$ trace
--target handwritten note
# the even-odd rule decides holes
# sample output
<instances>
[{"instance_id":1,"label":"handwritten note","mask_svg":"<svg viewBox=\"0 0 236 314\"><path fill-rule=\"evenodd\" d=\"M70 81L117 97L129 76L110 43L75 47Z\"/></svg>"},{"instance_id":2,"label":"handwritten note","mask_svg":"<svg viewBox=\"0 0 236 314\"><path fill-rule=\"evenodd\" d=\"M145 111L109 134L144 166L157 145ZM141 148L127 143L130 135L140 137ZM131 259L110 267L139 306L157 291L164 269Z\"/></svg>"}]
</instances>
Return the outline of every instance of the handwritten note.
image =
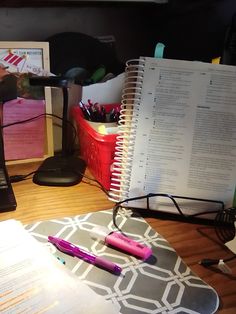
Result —
<instances>
[{"instance_id":1,"label":"handwritten note","mask_svg":"<svg viewBox=\"0 0 236 314\"><path fill-rule=\"evenodd\" d=\"M4 140L5 156L6 160L30 159L31 158L42 158L44 155L45 135L45 117L43 116L29 122L8 126L3 129ZM4 103L3 108L3 125L5 125L29 119L45 113L45 100L37 100L18 98Z\"/></svg>"}]
</instances>

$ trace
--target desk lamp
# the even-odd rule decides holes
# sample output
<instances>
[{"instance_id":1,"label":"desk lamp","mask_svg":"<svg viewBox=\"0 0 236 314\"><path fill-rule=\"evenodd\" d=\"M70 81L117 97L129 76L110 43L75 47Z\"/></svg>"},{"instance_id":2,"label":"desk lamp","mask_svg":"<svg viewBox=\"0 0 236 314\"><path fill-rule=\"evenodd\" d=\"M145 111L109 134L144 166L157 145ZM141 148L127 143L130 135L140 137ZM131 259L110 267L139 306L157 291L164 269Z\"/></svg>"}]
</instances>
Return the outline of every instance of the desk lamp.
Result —
<instances>
[{"instance_id":1,"label":"desk lamp","mask_svg":"<svg viewBox=\"0 0 236 314\"><path fill-rule=\"evenodd\" d=\"M33 182L40 185L51 186L71 186L77 184L82 180L83 176L86 166L85 161L73 155L69 152L68 145L68 133L67 129L68 125L67 117L68 107L68 89L71 83L68 79L58 76L52 76L48 77L33 77L29 79L30 85L39 86L45 86L60 88L62 89L63 97L63 106L62 129L62 150L61 155L52 156L45 159L36 172L33 177Z\"/></svg>"}]
</instances>

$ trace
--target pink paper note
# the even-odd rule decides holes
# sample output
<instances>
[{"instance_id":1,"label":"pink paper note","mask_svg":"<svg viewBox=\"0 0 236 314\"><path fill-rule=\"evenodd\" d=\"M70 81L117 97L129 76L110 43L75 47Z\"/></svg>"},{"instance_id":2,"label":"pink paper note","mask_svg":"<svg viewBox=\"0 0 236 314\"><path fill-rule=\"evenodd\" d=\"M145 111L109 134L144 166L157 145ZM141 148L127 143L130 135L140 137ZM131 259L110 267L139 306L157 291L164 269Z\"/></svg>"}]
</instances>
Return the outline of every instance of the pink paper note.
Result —
<instances>
[{"instance_id":1,"label":"pink paper note","mask_svg":"<svg viewBox=\"0 0 236 314\"><path fill-rule=\"evenodd\" d=\"M45 116L43 116L30 122L23 123L10 126L3 129L4 140L5 156L5 160L14 160L23 159L40 158L44 156L45 138ZM45 113L45 100L37 100L18 98L7 102L3 106L3 125L32 118Z\"/></svg>"}]
</instances>

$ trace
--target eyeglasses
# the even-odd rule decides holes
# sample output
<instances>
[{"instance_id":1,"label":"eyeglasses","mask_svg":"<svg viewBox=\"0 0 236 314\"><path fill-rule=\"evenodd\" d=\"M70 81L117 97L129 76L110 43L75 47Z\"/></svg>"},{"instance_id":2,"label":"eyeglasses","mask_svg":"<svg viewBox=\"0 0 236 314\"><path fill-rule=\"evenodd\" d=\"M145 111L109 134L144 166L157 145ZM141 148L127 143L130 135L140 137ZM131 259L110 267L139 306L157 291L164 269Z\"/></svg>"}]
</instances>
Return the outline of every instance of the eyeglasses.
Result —
<instances>
[{"instance_id":1,"label":"eyeglasses","mask_svg":"<svg viewBox=\"0 0 236 314\"><path fill-rule=\"evenodd\" d=\"M224 202L216 200L197 198L180 196L161 193L157 194L151 193L141 196L125 199L117 203L113 208L113 223L115 227L119 229L116 220L119 209L123 207L127 207L128 202L131 208L130 204L133 201L139 201L141 206L138 208L134 206L136 210L140 211L140 207L141 209L147 215L148 212L153 214L161 211L174 213L175 212L185 218L192 218L197 217L203 215L218 213L223 211L225 206ZM215 208L209 211L210 206ZM162 209L157 208L161 205ZM153 208L155 203L155 208ZM172 207L171 212L170 207Z\"/></svg>"}]
</instances>

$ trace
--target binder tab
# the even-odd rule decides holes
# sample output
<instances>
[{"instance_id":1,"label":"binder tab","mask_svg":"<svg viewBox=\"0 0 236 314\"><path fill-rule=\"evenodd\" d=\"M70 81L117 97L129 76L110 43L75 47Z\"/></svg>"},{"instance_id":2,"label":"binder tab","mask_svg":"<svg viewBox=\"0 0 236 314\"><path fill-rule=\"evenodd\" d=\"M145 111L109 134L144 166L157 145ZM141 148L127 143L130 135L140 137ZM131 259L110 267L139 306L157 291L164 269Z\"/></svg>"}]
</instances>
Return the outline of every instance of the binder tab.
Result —
<instances>
[{"instance_id":1,"label":"binder tab","mask_svg":"<svg viewBox=\"0 0 236 314\"><path fill-rule=\"evenodd\" d=\"M157 43L156 47L155 48L154 57L157 58L163 58L164 51L165 45L162 43Z\"/></svg>"},{"instance_id":2,"label":"binder tab","mask_svg":"<svg viewBox=\"0 0 236 314\"><path fill-rule=\"evenodd\" d=\"M233 200L233 207L236 208L236 187L235 185L235 190Z\"/></svg>"}]
</instances>

